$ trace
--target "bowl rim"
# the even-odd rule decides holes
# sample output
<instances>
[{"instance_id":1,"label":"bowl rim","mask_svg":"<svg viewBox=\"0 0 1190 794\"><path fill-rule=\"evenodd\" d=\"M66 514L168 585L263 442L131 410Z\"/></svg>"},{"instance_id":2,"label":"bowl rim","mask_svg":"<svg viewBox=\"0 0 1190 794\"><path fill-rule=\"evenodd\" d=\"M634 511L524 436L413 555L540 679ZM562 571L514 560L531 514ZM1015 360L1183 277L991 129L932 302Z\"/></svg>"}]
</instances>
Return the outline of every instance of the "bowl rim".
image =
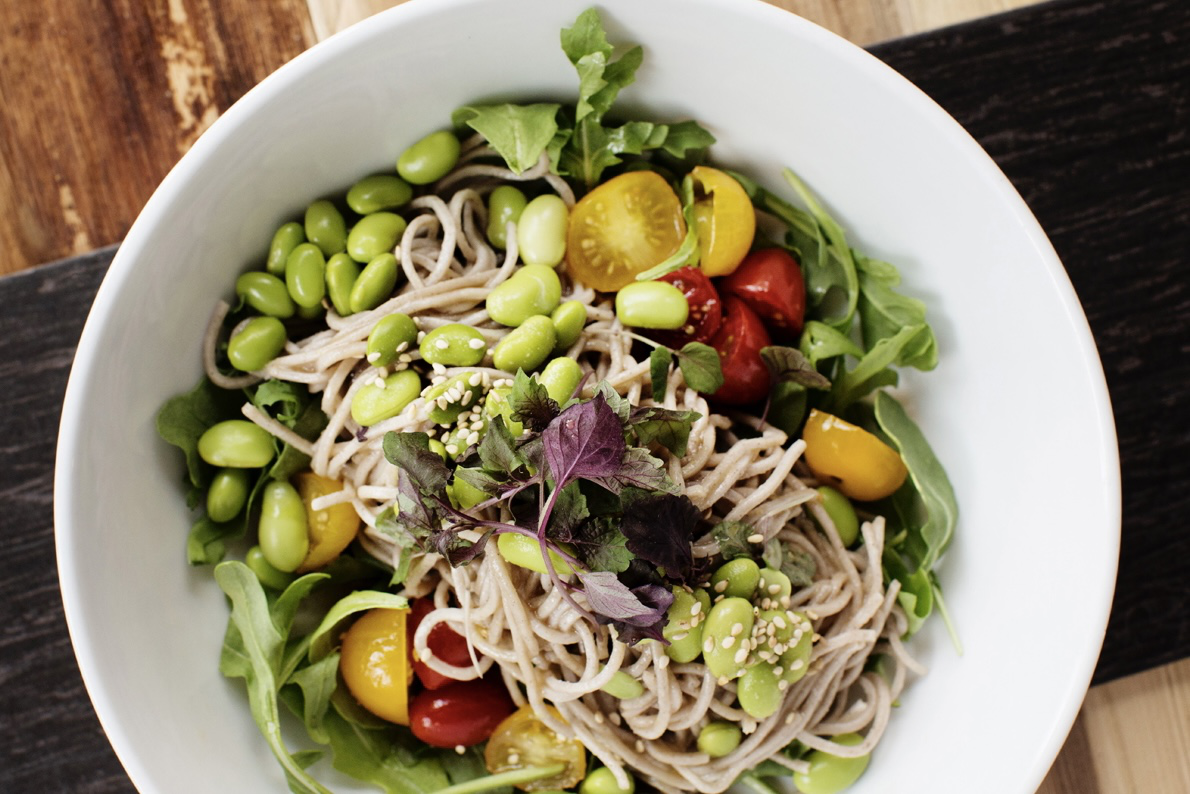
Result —
<instances>
[{"instance_id":1,"label":"bowl rim","mask_svg":"<svg viewBox=\"0 0 1190 794\"><path fill-rule=\"evenodd\" d=\"M88 696L111 746L138 791L155 791L154 782L123 728L113 704L114 697L96 670L93 638L82 617L81 595L72 576L84 562L76 557L71 541L75 529L69 510L78 442L77 433L85 416L84 394L97 366L99 329L110 317L117 298L143 252L149 230L156 226L175 192L186 184L223 140L250 117L256 107L301 75L375 34L376 29L397 27L425 16L449 13L493 0L410 0L367 18L311 46L259 82L220 115L161 180L119 246L89 311L75 354L64 396L56 449L54 487L54 533L59 584L69 636ZM1024 779L1035 789L1040 785L1070 732L1091 681L1106 632L1114 592L1121 537L1121 484L1118 443L1105 374L1084 312L1065 269L1046 234L1018 191L973 136L927 94L869 51L796 14L758 0L698 0L704 5L753 16L755 24L782 25L828 50L865 62L867 76L897 93L964 150L965 155L1009 209L1020 230L1045 265L1083 353L1094 392L1087 396L1096 416L1102 464L1111 486L1101 496L1114 532L1106 544L1102 570L1092 571L1100 585L1087 612L1096 616L1096 637L1071 661L1069 683L1058 708L1049 718L1050 728Z\"/></svg>"}]
</instances>

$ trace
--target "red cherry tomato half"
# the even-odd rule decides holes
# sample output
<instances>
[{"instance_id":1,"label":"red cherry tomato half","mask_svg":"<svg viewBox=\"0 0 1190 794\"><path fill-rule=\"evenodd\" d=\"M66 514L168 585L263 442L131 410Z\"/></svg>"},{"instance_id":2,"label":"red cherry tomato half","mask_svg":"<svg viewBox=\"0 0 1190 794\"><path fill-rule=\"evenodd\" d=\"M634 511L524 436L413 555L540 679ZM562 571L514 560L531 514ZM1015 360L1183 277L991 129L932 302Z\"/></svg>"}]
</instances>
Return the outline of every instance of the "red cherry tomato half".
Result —
<instances>
[{"instance_id":1,"label":"red cherry tomato half","mask_svg":"<svg viewBox=\"0 0 1190 794\"><path fill-rule=\"evenodd\" d=\"M653 331L649 334L659 342L676 350L691 341L707 342L718 329L722 321L721 300L718 292L712 282L701 270L691 267L685 267L661 276L657 280L672 284L684 293L689 307L689 313L686 325L681 329L673 331Z\"/></svg>"},{"instance_id":2,"label":"red cherry tomato half","mask_svg":"<svg viewBox=\"0 0 1190 794\"><path fill-rule=\"evenodd\" d=\"M413 639L419 625L426 616L435 609L432 599L425 598L412 601L408 624L408 644L412 658L412 667L422 685L431 690L437 690L455 681L429 667L415 655ZM447 625L440 622L431 630L427 644L432 653L438 658L451 665L461 667L469 666L471 661L466 640Z\"/></svg>"},{"instance_id":3,"label":"red cherry tomato half","mask_svg":"<svg viewBox=\"0 0 1190 794\"><path fill-rule=\"evenodd\" d=\"M710 341L710 345L719 353L724 383L713 395L714 402L730 405L742 405L760 401L768 394L771 384L770 374L759 354L760 349L771 344L769 335L760 317L741 300L733 296L724 295L723 300L723 321L718 331Z\"/></svg>"},{"instance_id":4,"label":"red cherry tomato half","mask_svg":"<svg viewBox=\"0 0 1190 794\"><path fill-rule=\"evenodd\" d=\"M417 738L429 745L442 748L469 747L487 740L501 722L515 711L513 701L499 678L493 678L451 683L437 690L425 690L413 697L410 706L410 728Z\"/></svg>"},{"instance_id":5,"label":"red cherry tomato half","mask_svg":"<svg viewBox=\"0 0 1190 794\"><path fill-rule=\"evenodd\" d=\"M748 255L734 272L720 280L719 289L723 295L733 295L746 303L780 337L796 337L803 328L806 300L804 281L799 265L793 257L783 249L772 248L755 251Z\"/></svg>"}]
</instances>

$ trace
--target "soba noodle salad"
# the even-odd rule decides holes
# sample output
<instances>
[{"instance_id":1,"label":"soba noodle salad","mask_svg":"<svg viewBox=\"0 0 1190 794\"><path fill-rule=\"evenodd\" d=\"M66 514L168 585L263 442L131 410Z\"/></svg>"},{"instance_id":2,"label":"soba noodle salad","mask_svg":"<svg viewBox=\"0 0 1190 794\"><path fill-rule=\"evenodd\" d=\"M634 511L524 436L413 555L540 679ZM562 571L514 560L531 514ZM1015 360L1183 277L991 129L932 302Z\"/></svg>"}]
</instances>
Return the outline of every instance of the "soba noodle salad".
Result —
<instances>
[{"instance_id":1,"label":"soba noodle salad","mask_svg":"<svg viewBox=\"0 0 1190 794\"><path fill-rule=\"evenodd\" d=\"M916 425L889 392L900 368L933 369L938 351L921 302L900 293L896 268L857 252L806 186L787 170L782 194L709 158L713 135L697 123L613 119L612 104L642 61L641 48L613 49L594 10L561 33L562 48L581 78L575 103L474 104L398 155L396 171L362 176L344 195L318 198L278 229L260 263L240 275L213 312L203 343L204 376L194 390L169 400L157 417L160 434L185 453L190 506L201 511L186 542L189 562L211 568L231 607L219 669L246 684L248 706L295 792L326 792L316 760L387 792L574 791L721 792L738 783L758 793L791 784L805 794L840 791L862 775L908 679L923 672L903 643L942 602L934 569L953 532L957 507L945 474ZM281 734L282 721L305 726L310 743L292 748Z\"/></svg>"}]
</instances>

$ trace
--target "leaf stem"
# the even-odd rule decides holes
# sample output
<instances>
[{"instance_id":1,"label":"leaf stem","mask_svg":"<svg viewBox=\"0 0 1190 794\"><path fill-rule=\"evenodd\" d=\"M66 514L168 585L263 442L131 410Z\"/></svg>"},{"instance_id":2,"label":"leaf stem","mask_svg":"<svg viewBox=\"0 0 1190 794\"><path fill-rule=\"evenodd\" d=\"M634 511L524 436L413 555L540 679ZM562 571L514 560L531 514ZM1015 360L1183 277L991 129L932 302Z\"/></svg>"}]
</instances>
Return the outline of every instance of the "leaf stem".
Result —
<instances>
[{"instance_id":1,"label":"leaf stem","mask_svg":"<svg viewBox=\"0 0 1190 794\"><path fill-rule=\"evenodd\" d=\"M566 764L556 764L542 767L530 767L486 776L450 786L439 790L438 794L475 794L503 787L532 782L558 775L566 769Z\"/></svg>"}]
</instances>

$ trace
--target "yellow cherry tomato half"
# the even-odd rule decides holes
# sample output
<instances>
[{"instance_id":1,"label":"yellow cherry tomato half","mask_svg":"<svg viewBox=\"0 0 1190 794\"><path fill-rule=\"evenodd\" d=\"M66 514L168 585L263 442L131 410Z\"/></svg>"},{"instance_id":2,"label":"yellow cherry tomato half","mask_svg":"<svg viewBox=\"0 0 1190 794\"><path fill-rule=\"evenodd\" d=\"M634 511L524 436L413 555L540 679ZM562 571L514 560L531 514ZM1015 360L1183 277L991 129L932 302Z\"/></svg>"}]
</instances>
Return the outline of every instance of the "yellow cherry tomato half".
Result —
<instances>
[{"instance_id":1,"label":"yellow cherry tomato half","mask_svg":"<svg viewBox=\"0 0 1190 794\"><path fill-rule=\"evenodd\" d=\"M899 488L907 476L907 468L898 453L870 432L830 414L813 409L810 413L803 432L806 462L817 478L851 498L862 502L873 501L889 496Z\"/></svg>"},{"instance_id":2,"label":"yellow cherry tomato half","mask_svg":"<svg viewBox=\"0 0 1190 794\"><path fill-rule=\"evenodd\" d=\"M307 471L297 474L294 479L299 494L306 508L309 543L309 551L297 571L303 573L320 568L332 561L348 546L357 534L361 522L353 506L349 503L340 503L321 510L314 510L310 505L315 498L343 490L342 482Z\"/></svg>"},{"instance_id":3,"label":"yellow cherry tomato half","mask_svg":"<svg viewBox=\"0 0 1190 794\"><path fill-rule=\"evenodd\" d=\"M690 172L695 185L695 200L694 211L700 251L699 267L707 276L714 277L730 274L738 267L750 250L755 235L756 221L755 210L746 192L737 180L720 170L705 166L697 166Z\"/></svg>"},{"instance_id":4,"label":"yellow cherry tomato half","mask_svg":"<svg viewBox=\"0 0 1190 794\"><path fill-rule=\"evenodd\" d=\"M680 199L663 177L652 171L633 171L618 176L596 187L576 203L571 212L567 230L566 265L571 276L598 290L615 291L632 282L636 276L660 263L676 252L685 237L686 230Z\"/></svg>"},{"instance_id":5,"label":"yellow cherry tomato half","mask_svg":"<svg viewBox=\"0 0 1190 794\"><path fill-rule=\"evenodd\" d=\"M376 608L365 612L344 634L340 651L339 669L348 690L363 707L376 716L396 724L409 725L409 701L408 692L413 673L409 660L406 630L407 609Z\"/></svg>"},{"instance_id":6,"label":"yellow cherry tomato half","mask_svg":"<svg viewBox=\"0 0 1190 794\"><path fill-rule=\"evenodd\" d=\"M488 740L484 755L488 771L493 774L535 767L546 767L559 764L566 765L557 775L518 785L524 791L539 791L568 789L580 782L586 776L586 750L579 740L561 736L539 719L530 705L525 705L501 722ZM565 721L553 706L547 706L551 714L560 721Z\"/></svg>"}]
</instances>

